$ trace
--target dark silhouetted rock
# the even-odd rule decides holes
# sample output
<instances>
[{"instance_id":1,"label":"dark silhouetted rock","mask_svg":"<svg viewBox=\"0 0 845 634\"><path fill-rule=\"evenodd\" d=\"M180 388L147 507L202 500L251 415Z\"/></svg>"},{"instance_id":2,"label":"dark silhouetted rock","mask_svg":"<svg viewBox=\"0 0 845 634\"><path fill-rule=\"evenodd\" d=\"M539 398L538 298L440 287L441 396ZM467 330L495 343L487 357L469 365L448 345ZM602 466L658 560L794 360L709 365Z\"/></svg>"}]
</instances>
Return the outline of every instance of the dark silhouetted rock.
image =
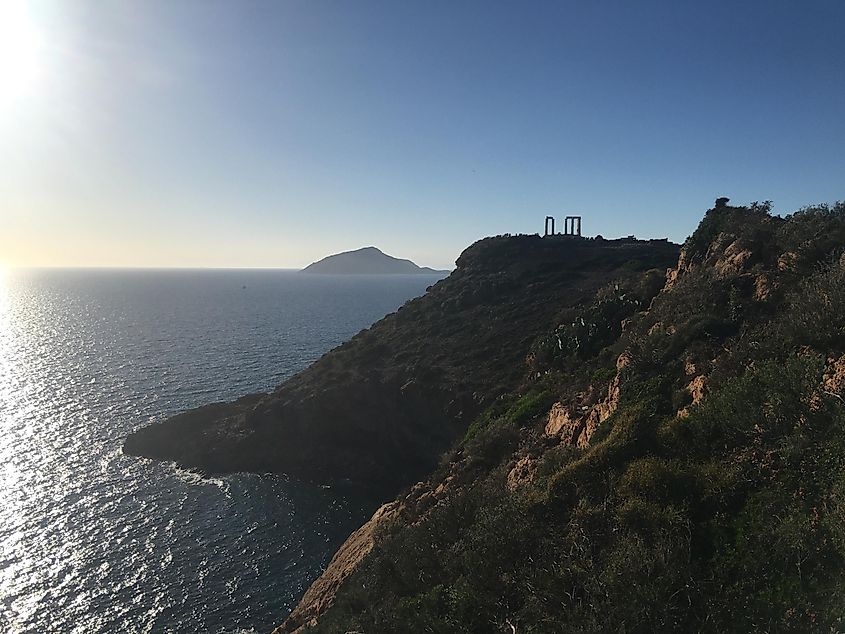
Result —
<instances>
[{"instance_id":1,"label":"dark silhouetted rock","mask_svg":"<svg viewBox=\"0 0 845 634\"><path fill-rule=\"evenodd\" d=\"M420 267L410 260L397 258L387 255L375 247L365 247L355 250L329 256L307 266L302 272L308 273L335 274L447 274L449 271L440 271L425 267Z\"/></svg>"}]
</instances>

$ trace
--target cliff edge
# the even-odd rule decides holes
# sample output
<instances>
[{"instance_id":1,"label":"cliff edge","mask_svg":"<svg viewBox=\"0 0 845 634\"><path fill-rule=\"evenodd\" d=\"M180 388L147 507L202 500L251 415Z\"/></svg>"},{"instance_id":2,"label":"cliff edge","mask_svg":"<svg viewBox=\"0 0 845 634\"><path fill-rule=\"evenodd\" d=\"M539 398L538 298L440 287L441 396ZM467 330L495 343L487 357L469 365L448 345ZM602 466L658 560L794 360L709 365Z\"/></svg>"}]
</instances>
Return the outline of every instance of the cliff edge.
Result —
<instances>
[{"instance_id":1,"label":"cliff edge","mask_svg":"<svg viewBox=\"0 0 845 634\"><path fill-rule=\"evenodd\" d=\"M270 393L247 396L235 402L209 405L141 429L128 436L123 449L128 454L173 461L181 466L211 472L257 471L283 473L314 481L349 479L385 491L386 496L430 473L442 452L465 433L468 424L484 409L517 386L523 375L523 363L529 343L552 325L562 306L579 304L615 277L656 269L662 272L676 260L679 246L663 241L615 241L529 236L500 237L481 240L461 254L454 272L428 289L425 295L410 302L326 355Z\"/></svg>"},{"instance_id":2,"label":"cliff edge","mask_svg":"<svg viewBox=\"0 0 845 634\"><path fill-rule=\"evenodd\" d=\"M656 632L840 631L845 614L841 599L845 564L845 241L845 204L811 206L785 218L770 215L768 203L736 207L721 198L686 242L675 264L661 276L644 266L616 266L599 289L548 297L558 310L546 329L523 341L523 358L513 389L489 400L433 471L380 510L351 537L277 632L492 632Z\"/></svg>"}]
</instances>

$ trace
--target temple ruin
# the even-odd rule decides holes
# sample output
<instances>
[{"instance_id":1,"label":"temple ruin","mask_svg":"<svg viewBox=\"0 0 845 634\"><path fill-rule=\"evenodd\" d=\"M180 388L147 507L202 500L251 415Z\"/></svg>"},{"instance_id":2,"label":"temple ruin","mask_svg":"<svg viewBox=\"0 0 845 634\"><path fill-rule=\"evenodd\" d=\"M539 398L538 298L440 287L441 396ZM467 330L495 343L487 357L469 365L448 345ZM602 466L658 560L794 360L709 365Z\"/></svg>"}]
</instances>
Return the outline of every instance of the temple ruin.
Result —
<instances>
[{"instance_id":1,"label":"temple ruin","mask_svg":"<svg viewBox=\"0 0 845 634\"><path fill-rule=\"evenodd\" d=\"M564 220L564 235L581 236L581 216L566 216Z\"/></svg>"},{"instance_id":2,"label":"temple ruin","mask_svg":"<svg viewBox=\"0 0 845 634\"><path fill-rule=\"evenodd\" d=\"M555 219L551 216L546 216L544 228L544 237L559 235L581 237L582 233L581 225L582 221L582 216L566 216L564 219L564 230L563 234L555 234Z\"/></svg>"}]
</instances>

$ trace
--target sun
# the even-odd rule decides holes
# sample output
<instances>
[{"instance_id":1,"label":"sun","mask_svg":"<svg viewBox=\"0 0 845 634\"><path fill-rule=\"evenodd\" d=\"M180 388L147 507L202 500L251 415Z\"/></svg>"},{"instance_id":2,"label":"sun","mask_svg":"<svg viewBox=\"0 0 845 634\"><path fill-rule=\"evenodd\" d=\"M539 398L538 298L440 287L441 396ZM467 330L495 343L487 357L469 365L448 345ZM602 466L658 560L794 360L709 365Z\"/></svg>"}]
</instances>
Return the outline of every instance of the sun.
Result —
<instances>
[{"instance_id":1,"label":"sun","mask_svg":"<svg viewBox=\"0 0 845 634\"><path fill-rule=\"evenodd\" d=\"M43 46L41 34L31 14L29 3L25 0L0 0L0 105L31 94L38 82L42 69L41 59Z\"/></svg>"}]
</instances>

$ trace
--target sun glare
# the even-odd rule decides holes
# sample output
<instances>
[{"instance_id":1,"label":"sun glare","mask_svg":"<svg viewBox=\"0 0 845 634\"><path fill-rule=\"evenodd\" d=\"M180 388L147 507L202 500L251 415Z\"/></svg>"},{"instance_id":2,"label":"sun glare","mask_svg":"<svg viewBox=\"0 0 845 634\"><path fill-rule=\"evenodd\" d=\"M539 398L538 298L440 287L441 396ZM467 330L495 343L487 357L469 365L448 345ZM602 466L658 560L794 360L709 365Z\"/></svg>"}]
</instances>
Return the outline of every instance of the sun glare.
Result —
<instances>
[{"instance_id":1,"label":"sun glare","mask_svg":"<svg viewBox=\"0 0 845 634\"><path fill-rule=\"evenodd\" d=\"M29 4L26 0L0 0L0 105L31 94L37 83L42 70L41 55L43 44L42 37L31 15Z\"/></svg>"}]
</instances>

